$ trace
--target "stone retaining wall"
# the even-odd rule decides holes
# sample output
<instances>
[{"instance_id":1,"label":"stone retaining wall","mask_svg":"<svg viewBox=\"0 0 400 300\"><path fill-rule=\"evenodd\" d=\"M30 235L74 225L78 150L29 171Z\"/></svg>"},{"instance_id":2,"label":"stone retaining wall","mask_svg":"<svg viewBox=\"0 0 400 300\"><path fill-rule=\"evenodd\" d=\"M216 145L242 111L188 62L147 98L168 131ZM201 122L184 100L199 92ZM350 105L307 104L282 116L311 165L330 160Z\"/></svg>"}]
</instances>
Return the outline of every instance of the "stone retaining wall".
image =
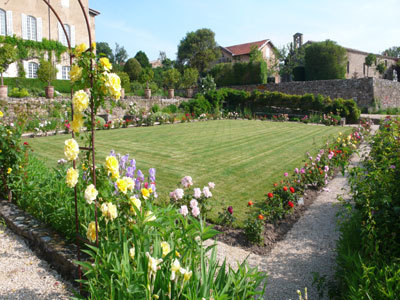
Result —
<instances>
[{"instance_id":1,"label":"stone retaining wall","mask_svg":"<svg viewBox=\"0 0 400 300\"><path fill-rule=\"evenodd\" d=\"M400 82L394 82L389 80L373 78L360 78L358 79L330 80L313 81L291 82L284 82L278 84L272 83L257 85L235 86L231 86L231 88L249 91L256 90L264 90L274 92L278 92L301 95L308 93L315 94L320 94L334 98L354 99L360 107L368 108L380 103L382 108L395 107L400 107Z\"/></svg>"}]
</instances>

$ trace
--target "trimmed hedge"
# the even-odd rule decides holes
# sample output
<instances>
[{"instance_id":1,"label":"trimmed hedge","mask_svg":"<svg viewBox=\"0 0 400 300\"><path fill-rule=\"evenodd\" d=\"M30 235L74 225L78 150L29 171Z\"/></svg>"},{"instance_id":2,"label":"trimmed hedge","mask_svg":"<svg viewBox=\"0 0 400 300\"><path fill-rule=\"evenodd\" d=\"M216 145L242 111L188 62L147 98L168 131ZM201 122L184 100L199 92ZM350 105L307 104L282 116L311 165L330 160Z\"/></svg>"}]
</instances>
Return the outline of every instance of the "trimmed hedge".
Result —
<instances>
[{"instance_id":1,"label":"trimmed hedge","mask_svg":"<svg viewBox=\"0 0 400 300\"><path fill-rule=\"evenodd\" d=\"M264 61L260 62L249 62L227 63L223 63L215 65L210 71L210 73L213 77L217 86L243 85L254 84L260 84L267 83L268 74L267 65Z\"/></svg>"},{"instance_id":2,"label":"trimmed hedge","mask_svg":"<svg viewBox=\"0 0 400 300\"><path fill-rule=\"evenodd\" d=\"M228 111L239 111L243 112L246 109L250 109L253 114L263 112L267 112L283 110L290 110L293 114L302 115L308 115L314 113L331 113L336 114L346 118L346 122L351 123L357 123L360 116L360 111L355 101L351 99L347 100L341 98L333 99L320 95L314 96L313 94L297 95L292 95L276 92L267 92L254 91L251 93L246 91L227 88L223 88L216 91L205 94L205 98L209 101L213 108L223 108Z\"/></svg>"},{"instance_id":3,"label":"trimmed hedge","mask_svg":"<svg viewBox=\"0 0 400 300\"><path fill-rule=\"evenodd\" d=\"M9 91L16 87L21 88L25 88L29 90L34 89L41 90L45 91L44 90L47 85L47 83L41 82L39 79L35 78L36 79L28 78L19 78L17 77L13 78L9 77L5 77L4 80L4 84L8 86ZM53 79L52 84L55 88L55 90L61 93L69 93L71 89L71 85L69 80L54 80Z\"/></svg>"}]
</instances>

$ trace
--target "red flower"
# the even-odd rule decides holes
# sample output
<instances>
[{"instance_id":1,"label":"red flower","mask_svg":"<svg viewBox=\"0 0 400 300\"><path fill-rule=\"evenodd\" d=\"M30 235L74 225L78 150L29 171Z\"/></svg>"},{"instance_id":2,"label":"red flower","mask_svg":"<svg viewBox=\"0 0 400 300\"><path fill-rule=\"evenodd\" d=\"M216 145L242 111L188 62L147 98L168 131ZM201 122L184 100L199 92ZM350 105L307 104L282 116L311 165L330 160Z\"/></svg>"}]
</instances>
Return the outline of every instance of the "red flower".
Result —
<instances>
[{"instance_id":1,"label":"red flower","mask_svg":"<svg viewBox=\"0 0 400 300\"><path fill-rule=\"evenodd\" d=\"M258 217L259 220L263 220L264 219L263 215L259 214Z\"/></svg>"},{"instance_id":2,"label":"red flower","mask_svg":"<svg viewBox=\"0 0 400 300\"><path fill-rule=\"evenodd\" d=\"M294 204L290 201L289 200L288 204L292 209L294 206Z\"/></svg>"},{"instance_id":3,"label":"red flower","mask_svg":"<svg viewBox=\"0 0 400 300\"><path fill-rule=\"evenodd\" d=\"M290 187L290 192L293 193L295 192L295 189L292 187Z\"/></svg>"},{"instance_id":4,"label":"red flower","mask_svg":"<svg viewBox=\"0 0 400 300\"><path fill-rule=\"evenodd\" d=\"M27 146L28 145L30 145L26 142L22 143Z\"/></svg>"},{"instance_id":5,"label":"red flower","mask_svg":"<svg viewBox=\"0 0 400 300\"><path fill-rule=\"evenodd\" d=\"M278 184L276 183L274 183L274 187L278 186Z\"/></svg>"},{"instance_id":6,"label":"red flower","mask_svg":"<svg viewBox=\"0 0 400 300\"><path fill-rule=\"evenodd\" d=\"M268 198L272 198L273 197L273 193L268 193Z\"/></svg>"},{"instance_id":7,"label":"red flower","mask_svg":"<svg viewBox=\"0 0 400 300\"><path fill-rule=\"evenodd\" d=\"M285 192L289 189L285 186L284 185L283 189Z\"/></svg>"},{"instance_id":8,"label":"red flower","mask_svg":"<svg viewBox=\"0 0 400 300\"><path fill-rule=\"evenodd\" d=\"M104 128L105 126L107 129L108 125L109 124L104 124Z\"/></svg>"},{"instance_id":9,"label":"red flower","mask_svg":"<svg viewBox=\"0 0 400 300\"><path fill-rule=\"evenodd\" d=\"M254 205L254 204L251 200L249 201L248 202L248 206L250 206L250 207Z\"/></svg>"},{"instance_id":10,"label":"red flower","mask_svg":"<svg viewBox=\"0 0 400 300\"><path fill-rule=\"evenodd\" d=\"M227 210L232 216L233 212L233 207L231 206L230 205L227 209Z\"/></svg>"}]
</instances>

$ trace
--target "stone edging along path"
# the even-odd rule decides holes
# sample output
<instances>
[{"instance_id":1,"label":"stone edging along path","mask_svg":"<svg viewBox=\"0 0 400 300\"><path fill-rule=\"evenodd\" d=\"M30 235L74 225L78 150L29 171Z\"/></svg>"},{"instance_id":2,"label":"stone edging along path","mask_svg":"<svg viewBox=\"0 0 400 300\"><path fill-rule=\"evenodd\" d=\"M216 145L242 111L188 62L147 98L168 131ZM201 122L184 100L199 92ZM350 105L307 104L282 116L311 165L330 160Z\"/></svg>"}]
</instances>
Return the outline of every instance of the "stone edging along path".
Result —
<instances>
[{"instance_id":1,"label":"stone edging along path","mask_svg":"<svg viewBox=\"0 0 400 300\"><path fill-rule=\"evenodd\" d=\"M337 201L337 195L347 194L347 178L338 174L318 196L304 214L287 234L284 239L276 243L270 253L264 256L253 254L237 247L232 247L218 241L217 254L220 259L226 259L233 268L237 261L242 262L246 257L251 266L255 266L268 273L266 294L263 299L279 300L298 299L296 290L302 290L307 286L309 293L309 299L318 299L318 291L312 286L313 278L311 272L317 272L322 276L326 275L328 281L334 274L336 241L339 236L336 226L336 217L339 207L334 205ZM77 275L77 267L73 263L76 258L76 250L75 245L67 245L61 237L49 228L41 224L13 204L3 201L0 205L0 215L5 221L10 229L27 239L29 244L38 251L41 256L50 261L59 272L71 280ZM368 153L368 146L364 142L361 146L361 153ZM360 162L359 157L353 156L351 161L354 165ZM379 126L373 125L374 132ZM207 241L208 246L214 241Z\"/></svg>"}]
</instances>

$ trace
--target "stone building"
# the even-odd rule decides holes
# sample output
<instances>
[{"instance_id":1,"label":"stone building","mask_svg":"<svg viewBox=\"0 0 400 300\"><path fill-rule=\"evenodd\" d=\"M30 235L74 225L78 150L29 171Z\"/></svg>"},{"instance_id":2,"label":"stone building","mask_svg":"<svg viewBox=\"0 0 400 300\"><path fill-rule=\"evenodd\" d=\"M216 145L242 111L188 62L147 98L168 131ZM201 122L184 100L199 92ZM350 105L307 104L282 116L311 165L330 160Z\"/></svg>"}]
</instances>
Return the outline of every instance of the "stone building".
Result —
<instances>
[{"instance_id":1,"label":"stone building","mask_svg":"<svg viewBox=\"0 0 400 300\"><path fill-rule=\"evenodd\" d=\"M277 58L275 53L277 49L269 39L265 39L265 40L236 45L231 46L227 47L220 47L221 51L221 58L215 63L244 62L248 62L250 59L250 52L252 47L256 46L259 51L261 51L263 58L267 63L269 67L270 67L277 62ZM273 79L275 83L279 83L279 76L277 73Z\"/></svg>"},{"instance_id":2,"label":"stone building","mask_svg":"<svg viewBox=\"0 0 400 300\"><path fill-rule=\"evenodd\" d=\"M67 41L66 36L60 24L54 14L42 0L31 0L27 1L17 0L10 0L6 1L2 0L0 3L0 35L7 36L16 36L28 40L36 41L40 42L44 38L48 40L57 40L67 47ZM77 0L49 0L63 22L71 43L71 47L83 43L89 44L87 29L84 16ZM60 62L55 60L55 64L58 70L57 79L69 79L69 55L63 54ZM33 58L22 62L28 78L36 78L39 62L38 58ZM91 29L92 40L95 41L95 17L101 13L97 11L89 8L89 0L82 0L82 3L85 8L89 18ZM7 77L18 77L17 63L13 63L4 74Z\"/></svg>"},{"instance_id":3,"label":"stone building","mask_svg":"<svg viewBox=\"0 0 400 300\"><path fill-rule=\"evenodd\" d=\"M372 66L368 67L365 63L365 59L370 53L354 49L343 47L347 52L347 62L346 73L345 75L346 79L354 79L368 77L378 78L383 79L394 80L399 78L396 69L396 65L399 58L396 58L378 54L375 54L376 58L376 62ZM303 35L300 33L296 33L293 37L293 43L294 47L298 47L305 46L314 42L315 41L307 41L303 46ZM385 64L384 65L386 70L381 74L377 69L377 65L381 63Z\"/></svg>"}]
</instances>

